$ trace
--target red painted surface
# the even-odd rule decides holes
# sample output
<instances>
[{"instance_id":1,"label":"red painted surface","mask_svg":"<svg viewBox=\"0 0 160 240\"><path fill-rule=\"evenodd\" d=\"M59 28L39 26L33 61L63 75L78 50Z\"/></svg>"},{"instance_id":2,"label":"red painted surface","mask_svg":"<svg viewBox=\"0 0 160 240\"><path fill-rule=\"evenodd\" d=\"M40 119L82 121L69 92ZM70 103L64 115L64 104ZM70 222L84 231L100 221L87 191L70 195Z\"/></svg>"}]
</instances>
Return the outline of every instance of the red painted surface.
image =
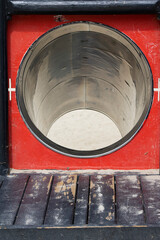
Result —
<instances>
[{"instance_id":1,"label":"red painted surface","mask_svg":"<svg viewBox=\"0 0 160 240\"><path fill-rule=\"evenodd\" d=\"M154 101L148 118L142 128L132 141L119 150L109 155L92 159L81 159L65 156L48 149L39 142L31 133L27 128L22 119L18 110L16 101L15 92L12 92L12 99L9 103L9 147L10 167L17 169L155 169L159 168L159 151L160 129L159 125L160 121L160 102L158 102L158 93L154 92ZM14 16L8 23L8 78L11 78L12 82L12 87L15 88L16 82L16 77L20 62L24 54L30 45L41 35L48 30L65 22L78 21L83 20L88 21L99 22L116 28L127 35L139 46L146 56L150 64L153 73L154 83L154 87L158 88L158 78L160 78L160 73L159 69L160 65L160 54L159 50L160 34L160 24L156 18L156 16L150 15L144 15L117 16L119 15L107 16L102 15L96 16L63 16L62 22L57 22L57 17L52 15L47 16Z\"/></svg>"}]
</instances>

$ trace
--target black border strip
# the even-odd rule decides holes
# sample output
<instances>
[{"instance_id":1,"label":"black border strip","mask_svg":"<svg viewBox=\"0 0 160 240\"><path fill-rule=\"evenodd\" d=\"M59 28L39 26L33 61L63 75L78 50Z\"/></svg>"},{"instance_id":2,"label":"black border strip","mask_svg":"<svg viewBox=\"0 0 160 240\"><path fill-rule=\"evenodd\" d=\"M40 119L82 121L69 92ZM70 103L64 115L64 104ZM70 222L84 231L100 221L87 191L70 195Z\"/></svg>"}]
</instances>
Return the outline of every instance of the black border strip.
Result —
<instances>
[{"instance_id":1,"label":"black border strip","mask_svg":"<svg viewBox=\"0 0 160 240\"><path fill-rule=\"evenodd\" d=\"M7 63L7 49L6 44L7 46L6 35L6 1L4 0L0 0L0 175L4 175L9 172L8 171L9 167L8 166L8 92Z\"/></svg>"},{"instance_id":2,"label":"black border strip","mask_svg":"<svg viewBox=\"0 0 160 240\"><path fill-rule=\"evenodd\" d=\"M112 0L89 0L91 1L84 0L86 1L80 0L63 0L59 1L55 0L20 0L22 1L14 0L8 0L8 12L11 14L22 14L20 13L27 14L37 14L64 13L69 13L73 14L82 13L92 14L96 13L96 14L100 13L100 14L104 13L113 14L142 14L154 13L159 12L157 8L159 4L159 0L145 0L141 1L137 0L128 0L124 1L120 0L116 1Z\"/></svg>"},{"instance_id":3,"label":"black border strip","mask_svg":"<svg viewBox=\"0 0 160 240\"><path fill-rule=\"evenodd\" d=\"M111 240L117 240L118 235L118 239L125 240L152 240L150 239L158 240L160 235L160 230L159 226L153 227L140 226L128 227L123 226L111 227L108 226L104 227L86 227L82 226L84 227L78 227L72 228L74 227L64 228L66 227L59 228L45 227L47 228L42 227L22 228L23 227L17 228L10 228L6 227L2 229L1 230L1 234L0 232L1 239L8 240L16 239L17 240L35 239L48 240L54 239L61 240L81 239L83 240L87 239L98 240L110 239Z\"/></svg>"}]
</instances>

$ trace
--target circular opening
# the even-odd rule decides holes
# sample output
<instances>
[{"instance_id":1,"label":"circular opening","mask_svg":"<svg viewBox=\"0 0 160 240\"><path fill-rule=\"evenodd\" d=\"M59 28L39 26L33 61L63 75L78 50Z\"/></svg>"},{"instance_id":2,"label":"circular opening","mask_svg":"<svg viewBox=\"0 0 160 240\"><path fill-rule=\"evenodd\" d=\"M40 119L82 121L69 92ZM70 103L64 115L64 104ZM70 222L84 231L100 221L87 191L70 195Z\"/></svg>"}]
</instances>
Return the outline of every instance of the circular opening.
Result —
<instances>
[{"instance_id":1,"label":"circular opening","mask_svg":"<svg viewBox=\"0 0 160 240\"><path fill-rule=\"evenodd\" d=\"M84 109L86 110L76 110L69 112L65 114L54 122L49 131L47 137L54 142L62 146L76 150L93 150L103 148L112 144L121 139L121 134L118 128L114 122L110 118L103 114L97 111L90 110Z\"/></svg>"},{"instance_id":2,"label":"circular opening","mask_svg":"<svg viewBox=\"0 0 160 240\"><path fill-rule=\"evenodd\" d=\"M130 141L141 127L148 114L152 101L152 74L148 63L144 55L134 42L120 32L112 28L99 24L87 22L76 22L53 29L41 36L30 48L23 59L20 67L17 79L17 101L22 116L26 124L30 130L43 144L52 149L67 155L81 157L95 157L113 152L121 147Z\"/></svg>"}]
</instances>

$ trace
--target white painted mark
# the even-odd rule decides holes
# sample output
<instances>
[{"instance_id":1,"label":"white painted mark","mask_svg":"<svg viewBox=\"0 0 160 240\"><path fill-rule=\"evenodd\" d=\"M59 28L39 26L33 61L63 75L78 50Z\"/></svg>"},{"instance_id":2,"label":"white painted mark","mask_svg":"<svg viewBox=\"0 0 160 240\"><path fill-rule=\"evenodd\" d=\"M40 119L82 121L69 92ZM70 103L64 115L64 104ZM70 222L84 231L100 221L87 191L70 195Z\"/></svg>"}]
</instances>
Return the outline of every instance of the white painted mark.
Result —
<instances>
[{"instance_id":1,"label":"white painted mark","mask_svg":"<svg viewBox=\"0 0 160 240\"><path fill-rule=\"evenodd\" d=\"M103 212L105 208L104 208L103 204L100 204L98 207L98 213L102 213Z\"/></svg>"},{"instance_id":2,"label":"white painted mark","mask_svg":"<svg viewBox=\"0 0 160 240\"><path fill-rule=\"evenodd\" d=\"M154 91L158 92L158 101L160 101L160 78L158 78L158 88L154 88Z\"/></svg>"},{"instance_id":3,"label":"white painted mark","mask_svg":"<svg viewBox=\"0 0 160 240\"><path fill-rule=\"evenodd\" d=\"M12 92L15 92L16 90L16 89L11 87L11 78L9 78L9 86L8 90L9 94L9 98L10 102L12 98Z\"/></svg>"}]
</instances>

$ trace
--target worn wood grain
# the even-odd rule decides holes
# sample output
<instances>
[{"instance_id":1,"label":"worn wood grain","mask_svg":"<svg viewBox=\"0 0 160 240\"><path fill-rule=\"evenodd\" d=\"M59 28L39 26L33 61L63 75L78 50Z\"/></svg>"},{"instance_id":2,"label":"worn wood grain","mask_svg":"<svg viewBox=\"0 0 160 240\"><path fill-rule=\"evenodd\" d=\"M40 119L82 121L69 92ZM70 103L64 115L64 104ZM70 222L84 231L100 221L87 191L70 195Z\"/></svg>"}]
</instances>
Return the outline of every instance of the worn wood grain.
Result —
<instances>
[{"instance_id":1,"label":"worn wood grain","mask_svg":"<svg viewBox=\"0 0 160 240\"><path fill-rule=\"evenodd\" d=\"M0 225L11 225L13 224L18 210L27 181L28 177L27 175L11 175L5 178L1 188L0 189Z\"/></svg>"},{"instance_id":2,"label":"worn wood grain","mask_svg":"<svg viewBox=\"0 0 160 240\"><path fill-rule=\"evenodd\" d=\"M38 174L40 175L32 175L29 180L23 199L17 216L15 224L20 225L42 225L44 220L44 216L47 204L48 197L52 180L52 176L48 175L42 175Z\"/></svg>"},{"instance_id":3,"label":"worn wood grain","mask_svg":"<svg viewBox=\"0 0 160 240\"><path fill-rule=\"evenodd\" d=\"M146 217L146 223L149 224L156 224L156 225L160 224L160 177L159 175L153 176L153 175L151 176L142 176L141 178L141 182L143 194L144 205Z\"/></svg>"},{"instance_id":4,"label":"worn wood grain","mask_svg":"<svg viewBox=\"0 0 160 240\"><path fill-rule=\"evenodd\" d=\"M141 177L133 175L116 176L116 190L115 187L114 176L104 175L93 175L89 177L88 175L79 175L77 182L77 175L57 175L52 178L52 176L43 174L36 174L30 176L20 174L16 175L12 175L0 178L0 225L5 227L16 226L24 228L26 225L35 226L55 226L78 226L82 228L85 224L85 227L93 225L96 227L113 225L117 227L126 225L135 226L141 226L146 224L154 226L160 226L160 176L143 176Z\"/></svg>"},{"instance_id":5,"label":"worn wood grain","mask_svg":"<svg viewBox=\"0 0 160 240\"><path fill-rule=\"evenodd\" d=\"M89 176L85 176L81 175L78 179L78 185L76 200L75 210L74 219L74 225L78 226L85 225L87 223L88 209L88 203L89 185Z\"/></svg>"},{"instance_id":6,"label":"worn wood grain","mask_svg":"<svg viewBox=\"0 0 160 240\"><path fill-rule=\"evenodd\" d=\"M74 208L75 200L77 177L76 175L62 175L64 176L59 175L54 177L53 185L49 202L45 220L45 224L50 224L54 226L60 225L68 225L72 224L73 220Z\"/></svg>"},{"instance_id":7,"label":"worn wood grain","mask_svg":"<svg viewBox=\"0 0 160 240\"><path fill-rule=\"evenodd\" d=\"M116 190L117 210L117 222L118 224L135 225L143 225L145 222L143 207L142 198L142 194L140 186L139 178L136 176L117 176L116 179Z\"/></svg>"},{"instance_id":8,"label":"worn wood grain","mask_svg":"<svg viewBox=\"0 0 160 240\"><path fill-rule=\"evenodd\" d=\"M114 181L114 177L112 176L102 175L99 175L95 176L91 176L90 189L89 211L89 213L88 224L101 225L110 225L114 224L115 218L115 200Z\"/></svg>"}]
</instances>

